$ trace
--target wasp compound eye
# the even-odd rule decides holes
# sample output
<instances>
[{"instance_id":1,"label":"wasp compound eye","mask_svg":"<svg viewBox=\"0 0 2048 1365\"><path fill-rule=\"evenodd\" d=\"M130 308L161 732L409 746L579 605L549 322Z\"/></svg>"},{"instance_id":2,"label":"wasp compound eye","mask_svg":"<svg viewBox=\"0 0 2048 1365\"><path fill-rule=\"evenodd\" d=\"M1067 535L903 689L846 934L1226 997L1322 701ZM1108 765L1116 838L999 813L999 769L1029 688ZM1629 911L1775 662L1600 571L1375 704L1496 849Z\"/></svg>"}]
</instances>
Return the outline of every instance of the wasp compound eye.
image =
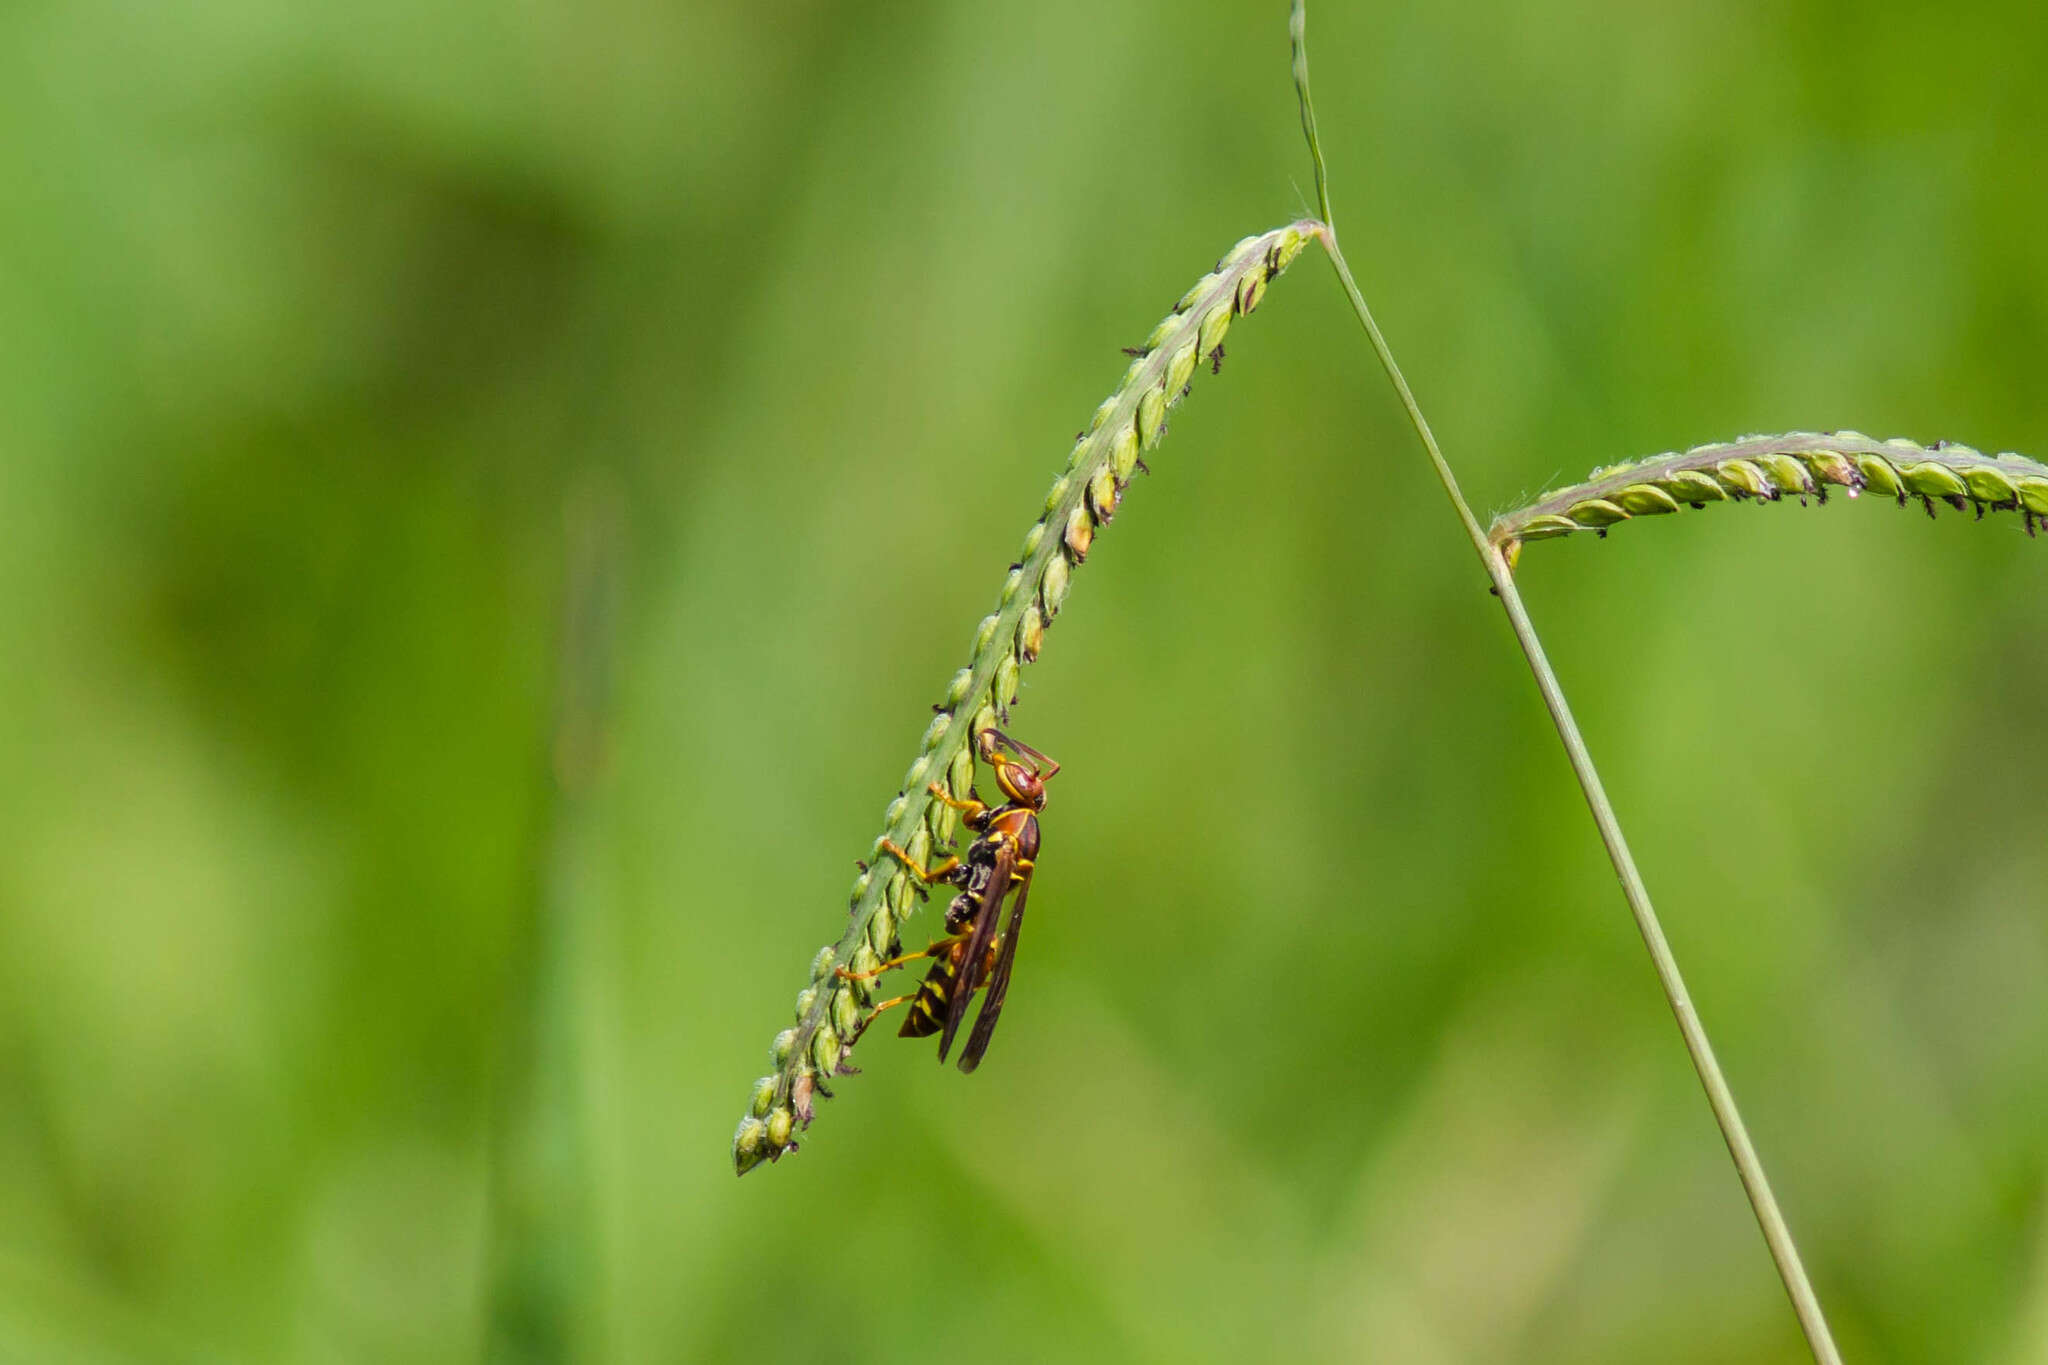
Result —
<instances>
[{"instance_id":1,"label":"wasp compound eye","mask_svg":"<svg viewBox=\"0 0 2048 1365\"><path fill-rule=\"evenodd\" d=\"M1036 773L1022 765L1007 764L998 769L998 777L1007 794L1015 800L1028 805L1037 805L1043 802L1043 783Z\"/></svg>"}]
</instances>

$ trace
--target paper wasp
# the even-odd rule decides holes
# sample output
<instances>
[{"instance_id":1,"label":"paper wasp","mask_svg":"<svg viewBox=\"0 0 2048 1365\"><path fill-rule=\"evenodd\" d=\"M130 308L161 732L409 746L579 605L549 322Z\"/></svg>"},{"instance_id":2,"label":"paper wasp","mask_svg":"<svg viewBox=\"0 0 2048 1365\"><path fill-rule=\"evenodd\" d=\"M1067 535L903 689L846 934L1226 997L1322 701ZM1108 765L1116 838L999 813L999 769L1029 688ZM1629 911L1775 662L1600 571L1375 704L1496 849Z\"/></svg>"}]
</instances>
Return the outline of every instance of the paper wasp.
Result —
<instances>
[{"instance_id":1,"label":"paper wasp","mask_svg":"<svg viewBox=\"0 0 2048 1365\"><path fill-rule=\"evenodd\" d=\"M963 858L955 856L929 868L920 865L892 841L882 847L925 884L944 882L962 888L946 911L946 935L921 952L906 954L860 974L839 968L843 979L871 979L911 961L928 958L933 962L918 990L875 1005L846 1042L847 1050L882 1012L906 1003L910 1008L898 1036L919 1037L940 1033L939 1059L944 1062L974 994L986 985L984 1002L957 1064L963 1072L973 1072L986 1051L1004 1005L1039 842L1038 814L1046 804L1044 784L1060 770L1056 761L989 726L975 736L976 752L992 769L1006 801L990 808L970 790L966 800L956 800L937 782L928 787L934 797L961 812L964 825L978 836ZM1015 892L1006 928L998 933L1004 902Z\"/></svg>"}]
</instances>

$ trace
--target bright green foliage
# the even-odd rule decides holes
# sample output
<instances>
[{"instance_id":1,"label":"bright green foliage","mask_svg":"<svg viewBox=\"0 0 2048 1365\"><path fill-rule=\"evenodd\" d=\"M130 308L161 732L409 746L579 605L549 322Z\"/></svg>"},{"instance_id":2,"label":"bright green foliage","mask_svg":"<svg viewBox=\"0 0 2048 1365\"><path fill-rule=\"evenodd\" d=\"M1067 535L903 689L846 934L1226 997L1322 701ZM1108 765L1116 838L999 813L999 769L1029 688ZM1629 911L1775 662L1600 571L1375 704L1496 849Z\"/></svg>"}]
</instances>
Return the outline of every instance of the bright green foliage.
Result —
<instances>
[{"instance_id":1,"label":"bright green foliage","mask_svg":"<svg viewBox=\"0 0 2048 1365\"><path fill-rule=\"evenodd\" d=\"M772 1177L734 1181L727 1146L757 1078L796 1055L789 1010L901 778L1076 432L1163 311L1236 233L1313 207L1274 5L1200 0L899 7L462 1L139 5L22 0L0 17L0 1243L0 1359L44 1362L895 1361L960 1341L991 1362L1514 1361L1521 1365L1786 1365L1802 1357L1554 741L1321 261L1293 267L1098 541L1016 716L1018 733L1064 761L1003 1036L971 1081L876 1025L826 1129ZM2019 520L1834 508L1682 515L1551 553L1525 578L1853 1360L2021 1362L2048 1359L2048 936L2048 594ZM1504 509L1614 453L1816 425L1959 436L2048 459L2040 358L2047 304L2048 13L2038 4L1372 6L1318 2L1318 98L1348 251L1476 500ZM496 1279L498 1128L533 1111L565 1135L565 1221L530 1241L548 1276ZM530 1111L503 1104L536 954L564 962L565 1085ZM612 495L610 635L565 636L569 512ZM486 1350L500 1320L556 1324L554 1349ZM906 886L867 943L934 927ZM601 706L563 700L594 658Z\"/></svg>"}]
</instances>

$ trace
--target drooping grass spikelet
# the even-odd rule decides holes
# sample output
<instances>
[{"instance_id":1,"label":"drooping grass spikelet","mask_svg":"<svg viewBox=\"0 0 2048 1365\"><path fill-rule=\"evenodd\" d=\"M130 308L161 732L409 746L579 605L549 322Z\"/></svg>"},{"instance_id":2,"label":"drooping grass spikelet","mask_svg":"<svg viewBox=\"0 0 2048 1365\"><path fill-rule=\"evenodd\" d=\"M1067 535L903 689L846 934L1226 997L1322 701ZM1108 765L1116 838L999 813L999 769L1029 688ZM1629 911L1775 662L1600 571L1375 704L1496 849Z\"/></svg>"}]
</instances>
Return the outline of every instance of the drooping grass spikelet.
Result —
<instances>
[{"instance_id":1,"label":"drooping grass spikelet","mask_svg":"<svg viewBox=\"0 0 2048 1365\"><path fill-rule=\"evenodd\" d=\"M884 847L892 842L921 864L954 838L958 816L927 791L935 780L956 798L966 797L975 773L971 736L1004 720L1017 698L1022 666L1037 659L1046 630L1065 603L1074 570L1084 561L1100 527L1109 523L1141 459L1164 435L1167 412L1184 396L1203 361L1220 368L1224 337L1233 320L1256 309L1267 286L1324 227L1310 218L1241 241L1185 295L1138 349L1119 387L1099 405L1046 498L1043 513L1026 534L1019 560L1005 578L997 608L977 625L969 663L955 674L884 817L884 827L851 891L851 922L839 941L816 954L807 987L797 996L794 1024L777 1035L771 1049L772 1072L759 1080L733 1139L732 1158L739 1175L796 1147L795 1132L811 1122L816 1098L829 1097L828 1078L841 1073L850 1038L874 992L871 979L845 979L837 971L868 972L900 951L899 930L922 896L914 877Z\"/></svg>"},{"instance_id":2,"label":"drooping grass spikelet","mask_svg":"<svg viewBox=\"0 0 2048 1365\"><path fill-rule=\"evenodd\" d=\"M1595 471L1589 482L1544 495L1536 502L1496 518L1488 536L1513 566L1523 543L1589 530L1601 535L1621 521L1729 501L1773 502L1789 497L1826 503L1831 489L1842 488L1851 499L1866 491L1895 500L1901 506L1917 500L1932 517L1939 501L1959 510L2018 511L2030 536L2048 525L2048 467L2014 453L1991 456L1951 442L1925 446L1901 439L1878 441L1854 431L1750 437Z\"/></svg>"}]
</instances>

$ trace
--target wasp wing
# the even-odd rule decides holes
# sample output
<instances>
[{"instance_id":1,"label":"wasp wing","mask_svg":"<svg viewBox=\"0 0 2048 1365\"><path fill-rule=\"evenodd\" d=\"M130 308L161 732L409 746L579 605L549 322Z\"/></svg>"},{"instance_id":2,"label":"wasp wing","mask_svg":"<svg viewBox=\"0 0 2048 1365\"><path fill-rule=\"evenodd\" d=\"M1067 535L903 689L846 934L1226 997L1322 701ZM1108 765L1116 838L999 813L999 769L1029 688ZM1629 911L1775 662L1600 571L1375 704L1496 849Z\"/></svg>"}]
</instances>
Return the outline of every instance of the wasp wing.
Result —
<instances>
[{"instance_id":1,"label":"wasp wing","mask_svg":"<svg viewBox=\"0 0 2048 1365\"><path fill-rule=\"evenodd\" d=\"M1019 879L1014 902L981 1010L958 1064L960 1070L970 1073L976 1069L990 1042L1005 1001L1030 883L1031 874L1027 871Z\"/></svg>"},{"instance_id":2,"label":"wasp wing","mask_svg":"<svg viewBox=\"0 0 2048 1365\"><path fill-rule=\"evenodd\" d=\"M976 910L974 923L947 1001L947 1015L939 1048L939 1061L945 1061L952 1041L964 1020L971 998L980 985L987 950L994 937L1015 867L1016 847L1014 840L1004 839L996 848L993 865Z\"/></svg>"}]
</instances>

